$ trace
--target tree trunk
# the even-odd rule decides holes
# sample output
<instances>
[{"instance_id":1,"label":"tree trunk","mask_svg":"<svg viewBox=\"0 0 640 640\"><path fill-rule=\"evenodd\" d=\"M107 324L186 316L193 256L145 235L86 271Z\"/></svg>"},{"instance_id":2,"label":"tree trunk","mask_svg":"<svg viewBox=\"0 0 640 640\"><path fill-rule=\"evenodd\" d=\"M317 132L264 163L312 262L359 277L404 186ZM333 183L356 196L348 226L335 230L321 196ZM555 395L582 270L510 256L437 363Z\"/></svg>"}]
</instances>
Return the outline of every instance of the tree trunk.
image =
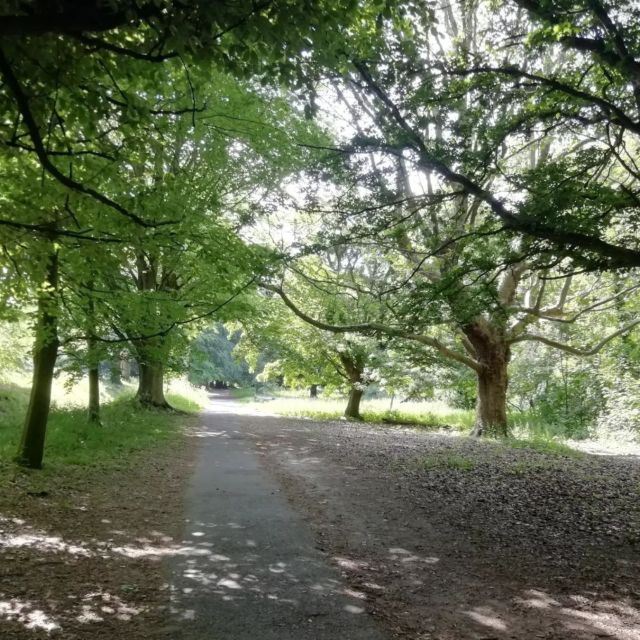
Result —
<instances>
[{"instance_id":1,"label":"tree trunk","mask_svg":"<svg viewBox=\"0 0 640 640\"><path fill-rule=\"evenodd\" d=\"M476 371L478 387L477 394L475 424L471 435L480 436L508 437L507 404L508 372L508 365L510 357L510 347L503 337L504 333L499 326L495 326L486 321L477 321L464 327L465 334L473 346L477 360L481 366L480 370Z\"/></svg>"},{"instance_id":2,"label":"tree trunk","mask_svg":"<svg viewBox=\"0 0 640 640\"><path fill-rule=\"evenodd\" d=\"M318 385L316 384L311 384L309 388L309 397L312 398L317 398L318 396Z\"/></svg>"},{"instance_id":3,"label":"tree trunk","mask_svg":"<svg viewBox=\"0 0 640 640\"><path fill-rule=\"evenodd\" d=\"M129 381L131 376L131 365L129 359L129 355L125 353L120 356L119 365L121 378L126 381Z\"/></svg>"},{"instance_id":4,"label":"tree trunk","mask_svg":"<svg viewBox=\"0 0 640 640\"><path fill-rule=\"evenodd\" d=\"M165 398L163 385L164 379L163 364L155 362L139 362L139 383L136 397L140 403L146 406L160 408L169 408L170 406Z\"/></svg>"},{"instance_id":5,"label":"tree trunk","mask_svg":"<svg viewBox=\"0 0 640 640\"><path fill-rule=\"evenodd\" d=\"M89 383L88 419L90 423L100 425L100 395L99 372L98 364L91 364L88 371Z\"/></svg>"},{"instance_id":6,"label":"tree trunk","mask_svg":"<svg viewBox=\"0 0 640 640\"><path fill-rule=\"evenodd\" d=\"M339 357L347 378L351 384L346 410L345 408L344 418L355 420L361 420L360 409L360 403L364 393L365 385L364 380L365 360L361 357L354 356L348 353L342 352Z\"/></svg>"},{"instance_id":7,"label":"tree trunk","mask_svg":"<svg viewBox=\"0 0 640 640\"><path fill-rule=\"evenodd\" d=\"M345 418L356 420L362 420L360 413L360 404L364 391L363 389L353 385L349 393L347 406L344 414Z\"/></svg>"},{"instance_id":8,"label":"tree trunk","mask_svg":"<svg viewBox=\"0 0 640 640\"><path fill-rule=\"evenodd\" d=\"M118 386L122 384L122 380L121 371L119 363L113 361L109 363L109 375L110 383Z\"/></svg>"},{"instance_id":9,"label":"tree trunk","mask_svg":"<svg viewBox=\"0 0 640 640\"><path fill-rule=\"evenodd\" d=\"M507 371L507 364L505 360L501 364L495 363L493 367L484 369L477 374L478 386L478 394L476 404L476 417L473 435L482 436L504 437L508 436L507 406L507 388L508 384Z\"/></svg>"},{"instance_id":10,"label":"tree trunk","mask_svg":"<svg viewBox=\"0 0 640 640\"><path fill-rule=\"evenodd\" d=\"M17 457L18 464L31 468L41 468L43 457L47 423L50 409L51 390L55 364L58 352L57 317L58 255L54 251L50 257L42 293L38 300L34 350L33 355L33 372L30 398Z\"/></svg>"},{"instance_id":11,"label":"tree trunk","mask_svg":"<svg viewBox=\"0 0 640 640\"><path fill-rule=\"evenodd\" d=\"M99 378L99 356L97 346L97 341L95 331L95 306L93 298L89 296L87 307L87 351L88 369L89 389L88 412L88 421L93 424L100 425L100 399L99 395L100 391ZM91 291L93 287L92 283L86 288Z\"/></svg>"}]
</instances>

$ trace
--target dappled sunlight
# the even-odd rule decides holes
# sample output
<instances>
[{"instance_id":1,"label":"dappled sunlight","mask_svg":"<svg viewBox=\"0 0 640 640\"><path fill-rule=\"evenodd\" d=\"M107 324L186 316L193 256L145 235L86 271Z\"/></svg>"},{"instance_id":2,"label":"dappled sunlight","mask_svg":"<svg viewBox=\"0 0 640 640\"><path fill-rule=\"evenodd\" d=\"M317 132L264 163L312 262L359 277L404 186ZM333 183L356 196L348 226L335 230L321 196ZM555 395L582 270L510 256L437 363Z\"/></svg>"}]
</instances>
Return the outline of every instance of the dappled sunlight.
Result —
<instances>
[{"instance_id":1,"label":"dappled sunlight","mask_svg":"<svg viewBox=\"0 0 640 640\"><path fill-rule=\"evenodd\" d=\"M435 564L439 562L439 558L430 556L426 557L420 556L402 548L395 547L389 549L390 559L402 562L403 563L412 563L416 562L418 563Z\"/></svg>"},{"instance_id":2,"label":"dappled sunlight","mask_svg":"<svg viewBox=\"0 0 640 640\"><path fill-rule=\"evenodd\" d=\"M9 548L32 547L44 552L59 553L65 553L88 557L94 553L82 544L72 544L65 542L60 537L47 535L40 533L15 533L15 534L0 532L0 548Z\"/></svg>"},{"instance_id":3,"label":"dappled sunlight","mask_svg":"<svg viewBox=\"0 0 640 640\"><path fill-rule=\"evenodd\" d=\"M31 602L14 598L5 600L3 595L0 593L0 619L4 619L8 621L16 621L24 625L24 627L30 630L43 630L47 632L51 632L60 629L60 625L50 616Z\"/></svg>"},{"instance_id":4,"label":"dappled sunlight","mask_svg":"<svg viewBox=\"0 0 640 640\"><path fill-rule=\"evenodd\" d=\"M640 609L633 606L623 598L616 600L599 598L594 594L555 595L540 589L527 589L519 596L501 601L493 600L491 604L484 604L462 610L462 615L481 627L500 634L499 637L523 638L530 634L535 637L555 637L585 639L604 637L619 640L637 640L640 636Z\"/></svg>"},{"instance_id":5,"label":"dappled sunlight","mask_svg":"<svg viewBox=\"0 0 640 640\"><path fill-rule=\"evenodd\" d=\"M99 622L104 620L104 616L113 616L117 619L124 621L129 621L132 617L143 613L144 607L135 607L124 602L119 596L103 591L86 593L81 599L81 612L75 617L79 622L84 623Z\"/></svg>"},{"instance_id":6,"label":"dappled sunlight","mask_svg":"<svg viewBox=\"0 0 640 640\"><path fill-rule=\"evenodd\" d=\"M144 607L131 605L118 596L102 590L78 595L69 595L64 605L64 613L71 616L76 621L81 624L91 624L100 623L109 617L126 622L145 611ZM44 631L48 633L64 631L61 622L51 613L47 613L42 606L35 604L31 601L17 598L8 598L0 593L0 620L20 623L26 629L33 631ZM49 602L49 609L60 609L55 603Z\"/></svg>"},{"instance_id":7,"label":"dappled sunlight","mask_svg":"<svg viewBox=\"0 0 640 640\"><path fill-rule=\"evenodd\" d=\"M141 559L157 560L168 559L174 568L174 577L168 585L171 609L179 619L196 621L203 608L196 603L205 597L210 602L217 601L223 606L239 607L261 602L261 606L286 607L292 610L325 610L328 595L340 599L340 609L351 615L359 615L365 612L366 593L343 585L338 579L328 578L307 584L308 579L323 562L322 558L306 552L279 560L266 560L272 557L270 549L263 558L260 544L252 537L242 537L241 532L245 527L234 521L222 522L187 521L187 530L181 540L175 540L154 529L146 535L138 536L125 543L114 544L113 540L94 540L76 543L31 527L24 522L4 519L12 527L0 533L0 547L9 548L29 547L39 553L64 555L70 559L77 557L101 561L120 558L135 561ZM119 596L98 588L88 593L74 595L65 606L68 614L81 624L99 624L109 617L125 622L144 612L144 607L127 603ZM56 629L61 625L45 608L26 601L7 600L0 609L0 615L8 620L18 621L27 628ZM215 531L220 541L233 540L231 554L227 544L224 553L217 552L217 542L206 537ZM337 564L351 567L349 559L340 559ZM111 530L122 537L125 531ZM402 557L413 557L405 552Z\"/></svg>"},{"instance_id":8,"label":"dappled sunlight","mask_svg":"<svg viewBox=\"0 0 640 640\"><path fill-rule=\"evenodd\" d=\"M350 615L361 615L365 610L366 593L346 587L338 579L328 578L307 584L308 578L323 561L321 557L303 552L293 558L271 561L271 551L263 557L260 544L253 538L240 536L244 527L236 522L188 522L183 539L174 541L160 531L152 530L146 535L138 536L125 544L114 544L112 540L93 540L80 543L72 542L29 526L24 521L4 520L12 529L5 527L0 536L0 545L7 549L25 547L46 555L63 555L71 562L78 558L101 562L112 560L168 559L174 568L172 580L159 588L167 591L170 599L169 610L180 620L197 622L203 610L201 599L208 601L207 610L216 600L220 606L245 607L260 602L262 607L286 608L292 611L312 612L308 615L324 615L328 595L340 598L339 608ZM126 602L122 597L96 585L96 589L67 596L64 606L65 617L83 625L99 625L109 618L126 622L147 611L143 604ZM5 601L0 601L0 618L19 623L29 630L59 631L62 623L52 612L60 611L60 603L47 600L48 605L6 597ZM213 531L224 540L232 539L236 552L217 553L217 543L205 537Z\"/></svg>"},{"instance_id":9,"label":"dappled sunlight","mask_svg":"<svg viewBox=\"0 0 640 640\"><path fill-rule=\"evenodd\" d=\"M482 625L498 631L507 631L507 624L489 607L478 607L472 610L464 612L468 617Z\"/></svg>"},{"instance_id":10,"label":"dappled sunlight","mask_svg":"<svg viewBox=\"0 0 640 640\"><path fill-rule=\"evenodd\" d=\"M273 552L268 542L265 549L254 540L237 536L230 545L225 544L225 555L213 553L181 558L177 554L171 562L173 578L170 587L172 612L179 618L195 621L206 618L208 610L216 603L216 610L256 607L263 611L273 608L275 616L282 609L292 612L299 611L304 615L329 615L327 608L331 606L351 615L359 615L365 612L366 592L346 587L338 578L310 579L324 563L324 559L313 552L300 551L292 557L288 553L280 560L271 560ZM218 525L208 527L209 531L234 524ZM329 604L337 599L334 605Z\"/></svg>"}]
</instances>

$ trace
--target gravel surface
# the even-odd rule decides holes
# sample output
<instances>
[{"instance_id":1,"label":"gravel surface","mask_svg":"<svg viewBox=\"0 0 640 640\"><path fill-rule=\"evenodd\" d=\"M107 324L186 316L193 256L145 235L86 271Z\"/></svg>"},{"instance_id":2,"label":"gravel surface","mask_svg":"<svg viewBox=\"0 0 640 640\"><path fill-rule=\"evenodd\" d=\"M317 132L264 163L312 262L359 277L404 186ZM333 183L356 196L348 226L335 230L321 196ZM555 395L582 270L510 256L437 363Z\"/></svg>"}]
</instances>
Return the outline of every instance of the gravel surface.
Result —
<instances>
[{"instance_id":1,"label":"gravel surface","mask_svg":"<svg viewBox=\"0 0 640 640\"><path fill-rule=\"evenodd\" d=\"M66 468L54 473L16 471L12 468L0 468L0 639L5 640L38 640L46 638L60 638L64 640L171 639L167 624L170 595L161 560L179 551L179 536L182 523L182 494L190 472L194 440L186 439L180 444L141 453L122 468L105 470L81 468Z\"/></svg>"},{"instance_id":2,"label":"gravel surface","mask_svg":"<svg viewBox=\"0 0 640 640\"><path fill-rule=\"evenodd\" d=\"M635 457L571 456L552 455L463 437L349 423L317 423L292 419L256 418L251 426L252 437L268 468L279 478L293 504L306 516L315 533L317 543L341 569L352 588L360 593L369 610L385 623L392 637L447 640L505 638L591 639L608 637L628 640L640 638L640 459Z\"/></svg>"}]
</instances>

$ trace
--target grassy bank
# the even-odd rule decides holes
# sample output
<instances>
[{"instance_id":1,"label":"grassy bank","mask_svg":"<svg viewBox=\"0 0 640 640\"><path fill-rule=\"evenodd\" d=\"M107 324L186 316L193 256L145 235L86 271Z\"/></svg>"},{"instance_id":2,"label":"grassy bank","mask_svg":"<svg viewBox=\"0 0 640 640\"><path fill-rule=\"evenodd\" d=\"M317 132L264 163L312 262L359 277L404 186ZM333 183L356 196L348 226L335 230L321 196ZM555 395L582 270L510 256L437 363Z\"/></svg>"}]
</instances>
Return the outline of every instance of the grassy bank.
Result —
<instances>
[{"instance_id":1,"label":"grassy bank","mask_svg":"<svg viewBox=\"0 0 640 640\"><path fill-rule=\"evenodd\" d=\"M86 409L78 405L80 396L77 388L68 390L66 397L58 389L49 419L45 449L45 465L48 469L63 466L115 466L127 463L128 458L139 451L169 444L180 437L185 416L181 413L142 409L133 398L133 388L126 386L115 388L105 388L104 401L101 410L101 426L88 424ZM30 390L13 382L0 385L0 465L9 467L17 451ZM172 406L182 412L195 413L201 408L203 399L198 390L178 382L170 386L167 398Z\"/></svg>"},{"instance_id":2,"label":"grassy bank","mask_svg":"<svg viewBox=\"0 0 640 640\"><path fill-rule=\"evenodd\" d=\"M391 408L389 399L364 399L361 405L361 411L364 421L372 423L403 424L428 429L439 429L446 428L464 431L470 429L473 423L473 411L454 409L441 402L396 402ZM337 420L342 418L346 404L346 399L338 398L308 398L296 396L281 396L263 400L255 400L253 393L248 394L246 390L234 390L234 396L238 399L248 402L265 411L285 416L304 417L319 420Z\"/></svg>"}]
</instances>

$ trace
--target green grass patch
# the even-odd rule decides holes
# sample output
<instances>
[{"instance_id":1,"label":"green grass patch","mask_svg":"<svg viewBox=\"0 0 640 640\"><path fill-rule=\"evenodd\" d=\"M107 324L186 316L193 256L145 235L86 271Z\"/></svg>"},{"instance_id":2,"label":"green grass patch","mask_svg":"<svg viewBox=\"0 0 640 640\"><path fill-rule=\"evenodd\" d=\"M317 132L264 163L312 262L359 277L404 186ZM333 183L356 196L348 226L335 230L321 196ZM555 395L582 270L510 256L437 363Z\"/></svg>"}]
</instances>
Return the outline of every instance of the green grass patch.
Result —
<instances>
[{"instance_id":1,"label":"green grass patch","mask_svg":"<svg viewBox=\"0 0 640 640\"><path fill-rule=\"evenodd\" d=\"M457 454L441 454L430 456L421 460L420 466L425 470L450 469L454 470L467 471L473 470L478 465L474 459Z\"/></svg>"},{"instance_id":2,"label":"green grass patch","mask_svg":"<svg viewBox=\"0 0 640 640\"><path fill-rule=\"evenodd\" d=\"M407 402L390 409L389 399L365 399L362 403L361 412L365 422L377 424L394 424L414 426L418 428L435 429L446 427L468 431L473 423L473 412L453 409L443 403L435 402ZM283 416L304 417L316 420L337 420L342 419L346 405L346 398L305 398L297 396L281 396L271 400L255 402L256 408ZM249 403L253 395L236 395Z\"/></svg>"},{"instance_id":3,"label":"green grass patch","mask_svg":"<svg viewBox=\"0 0 640 640\"><path fill-rule=\"evenodd\" d=\"M583 457L583 453L563 443L553 439L535 438L528 439L522 438L507 438L500 441L507 446L516 449L526 449L553 456L560 456L578 458Z\"/></svg>"},{"instance_id":4,"label":"green grass patch","mask_svg":"<svg viewBox=\"0 0 640 640\"><path fill-rule=\"evenodd\" d=\"M86 409L70 408L54 408L50 415L45 446L44 464L48 467L75 465L82 466L118 466L126 463L128 458L136 452L176 441L180 436L180 429L186 417L172 412L143 409L129 397L124 397L103 405L101 412L102 426L88 424ZM4 385L0 401L0 462L7 464L13 460L18 448L26 407L27 391L23 389L9 393ZM194 410L193 401L172 396L170 401L183 411Z\"/></svg>"},{"instance_id":5,"label":"green grass patch","mask_svg":"<svg viewBox=\"0 0 640 640\"><path fill-rule=\"evenodd\" d=\"M249 400L255 398L256 392L253 387L248 387L246 388L230 388L229 392L232 398L240 400Z\"/></svg>"},{"instance_id":6,"label":"green grass patch","mask_svg":"<svg viewBox=\"0 0 640 640\"><path fill-rule=\"evenodd\" d=\"M166 393L166 398L168 402L174 409L187 413L197 413L203 408L203 404L196 399L191 397L187 397L173 392Z\"/></svg>"}]
</instances>

